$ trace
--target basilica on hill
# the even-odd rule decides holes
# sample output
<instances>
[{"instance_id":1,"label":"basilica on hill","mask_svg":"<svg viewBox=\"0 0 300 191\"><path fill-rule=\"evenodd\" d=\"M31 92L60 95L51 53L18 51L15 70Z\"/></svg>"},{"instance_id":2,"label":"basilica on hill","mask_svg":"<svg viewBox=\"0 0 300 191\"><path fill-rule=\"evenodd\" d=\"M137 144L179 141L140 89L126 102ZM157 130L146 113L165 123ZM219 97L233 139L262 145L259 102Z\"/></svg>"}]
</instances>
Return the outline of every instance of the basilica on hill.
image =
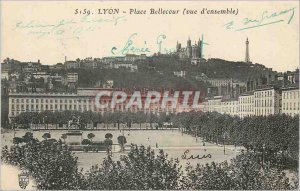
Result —
<instances>
[{"instance_id":1,"label":"basilica on hill","mask_svg":"<svg viewBox=\"0 0 300 191\"><path fill-rule=\"evenodd\" d=\"M176 48L176 52L179 57L179 58L184 59L191 59L191 63L193 64L197 64L204 60L202 53L203 45L202 41L199 39L197 43L196 41L194 45L192 45L190 37L187 41L187 45L186 47L182 47L181 43L179 43L177 42Z\"/></svg>"}]
</instances>

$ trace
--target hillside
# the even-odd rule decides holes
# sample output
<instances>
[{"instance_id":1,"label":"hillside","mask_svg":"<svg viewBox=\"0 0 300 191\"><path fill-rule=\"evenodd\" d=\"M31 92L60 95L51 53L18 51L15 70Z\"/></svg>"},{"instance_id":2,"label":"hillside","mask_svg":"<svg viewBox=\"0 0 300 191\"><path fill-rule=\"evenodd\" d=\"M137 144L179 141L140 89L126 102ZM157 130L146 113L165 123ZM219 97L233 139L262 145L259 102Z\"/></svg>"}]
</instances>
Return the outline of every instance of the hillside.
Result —
<instances>
[{"instance_id":1,"label":"hillside","mask_svg":"<svg viewBox=\"0 0 300 191\"><path fill-rule=\"evenodd\" d=\"M140 61L136 63L138 66L138 71L132 72L124 68L115 69L99 68L91 70L92 69L73 69L68 71L77 72L79 76L79 87L94 87L107 81L105 80L114 80L114 87L119 88L157 88L190 89L206 89L206 83L196 80L196 76L198 76L202 73L206 74L209 78L233 78L242 81L246 81L248 77L258 77L267 70L263 65L240 62L235 62L218 59L209 59L204 63L197 65L192 65L186 60L180 60L174 57L153 57L144 61ZM186 76L183 78L174 76L174 71L186 71Z\"/></svg>"}]
</instances>

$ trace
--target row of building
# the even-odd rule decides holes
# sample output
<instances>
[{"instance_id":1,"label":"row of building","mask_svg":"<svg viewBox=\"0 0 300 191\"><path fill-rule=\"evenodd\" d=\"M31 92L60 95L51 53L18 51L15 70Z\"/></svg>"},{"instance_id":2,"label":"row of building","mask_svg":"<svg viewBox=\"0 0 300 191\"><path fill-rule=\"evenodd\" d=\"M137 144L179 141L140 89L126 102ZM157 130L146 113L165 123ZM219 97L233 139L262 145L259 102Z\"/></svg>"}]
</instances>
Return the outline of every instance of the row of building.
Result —
<instances>
[{"instance_id":1,"label":"row of building","mask_svg":"<svg viewBox=\"0 0 300 191\"><path fill-rule=\"evenodd\" d=\"M63 86L68 89L71 90L75 90L77 86L78 82L78 74L73 72L74 73L70 72L64 74L60 74L56 73L55 74L47 72L38 72L26 73L14 72L1 79L7 81L7 84L2 85L4 86L7 92L15 93L20 92L43 92L48 91L55 90ZM5 76L0 76L3 77Z\"/></svg>"},{"instance_id":2,"label":"row of building","mask_svg":"<svg viewBox=\"0 0 300 191\"><path fill-rule=\"evenodd\" d=\"M73 110L81 112L88 111L99 112L101 113L119 111L128 111L135 112L142 111L146 113L152 112L153 113L158 114L162 112L172 113L187 112L193 110L203 112L217 112L234 116L238 116L242 118L248 116L264 116L283 113L289 115L294 116L299 114L299 87L293 87L281 89L271 87L269 88L259 89L254 91L242 94L237 99L225 99L221 96L216 96L209 99L205 99L199 103L200 108L184 108L180 105L173 108L171 103L168 103L166 107L161 107L160 103L151 104L149 108L140 108L136 105L127 109L125 106L129 100L126 102L118 104L113 108L97 108L95 101L96 94L101 90L108 91L115 91L111 88L104 89L102 88L78 88L77 93L52 93L48 94L36 93L10 93L8 102L9 109L8 116L10 121L22 112L62 111L69 110ZM101 104L106 103L110 104L112 98L108 97L101 101Z\"/></svg>"},{"instance_id":3,"label":"row of building","mask_svg":"<svg viewBox=\"0 0 300 191\"><path fill-rule=\"evenodd\" d=\"M205 112L218 112L224 114L228 114L234 116L238 116L242 118L249 116L264 116L278 114L282 113L287 115L294 116L299 114L299 87L292 87L279 89L272 87L267 88L259 89L253 91L241 94L238 98L232 99L225 99L221 96L216 96L210 99L206 99L202 104L201 110Z\"/></svg>"},{"instance_id":4,"label":"row of building","mask_svg":"<svg viewBox=\"0 0 300 191\"><path fill-rule=\"evenodd\" d=\"M80 59L67 61L66 57L65 59L64 66L65 69L71 69L88 68L92 69L99 68L117 68L121 67L130 68L131 71L135 71L137 69L137 65L133 64L137 61L144 60L148 59L147 58L146 54L137 55L133 54L127 54L124 56L107 57L99 58L93 58L89 57L81 60Z\"/></svg>"}]
</instances>

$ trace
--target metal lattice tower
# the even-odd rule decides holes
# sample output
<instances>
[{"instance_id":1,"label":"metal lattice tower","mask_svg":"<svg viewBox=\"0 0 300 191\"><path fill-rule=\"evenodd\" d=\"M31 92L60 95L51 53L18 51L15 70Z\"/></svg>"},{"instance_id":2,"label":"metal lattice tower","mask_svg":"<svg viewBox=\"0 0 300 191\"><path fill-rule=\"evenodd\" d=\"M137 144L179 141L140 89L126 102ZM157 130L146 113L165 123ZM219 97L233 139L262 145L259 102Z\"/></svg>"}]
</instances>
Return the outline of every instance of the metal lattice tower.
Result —
<instances>
[{"instance_id":1,"label":"metal lattice tower","mask_svg":"<svg viewBox=\"0 0 300 191\"><path fill-rule=\"evenodd\" d=\"M246 49L245 62L248 62L246 63L250 62L249 48L249 42L247 37L246 44Z\"/></svg>"}]
</instances>

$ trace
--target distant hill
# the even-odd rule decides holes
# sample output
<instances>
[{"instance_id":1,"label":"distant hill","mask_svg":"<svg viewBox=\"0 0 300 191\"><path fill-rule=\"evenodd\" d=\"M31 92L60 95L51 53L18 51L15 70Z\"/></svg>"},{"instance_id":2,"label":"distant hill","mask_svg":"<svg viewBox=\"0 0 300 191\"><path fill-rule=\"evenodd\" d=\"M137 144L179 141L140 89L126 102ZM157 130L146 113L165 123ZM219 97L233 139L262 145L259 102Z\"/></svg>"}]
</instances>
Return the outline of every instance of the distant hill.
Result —
<instances>
[{"instance_id":1,"label":"distant hill","mask_svg":"<svg viewBox=\"0 0 300 191\"><path fill-rule=\"evenodd\" d=\"M238 62L228 61L220 59L214 59L208 59L207 63L207 67L203 65L199 66L202 70L205 70L205 73L208 77L213 78L230 78L237 79L242 81L246 81L247 79L252 77L253 78L258 77L262 74L267 73L265 72L270 72L275 74L276 72L270 70L264 66L260 64L255 64L242 62Z\"/></svg>"},{"instance_id":2,"label":"distant hill","mask_svg":"<svg viewBox=\"0 0 300 191\"><path fill-rule=\"evenodd\" d=\"M180 60L174 57L161 57L163 58L157 57L159 58L153 58L151 62L155 65L155 69L162 72L167 73L171 73L174 71L178 71L183 70L187 71L187 76L192 77L196 76L202 73L206 74L210 78L230 78L237 79L241 81L246 81L248 77L258 77L265 72L269 72L276 73L276 72L270 70L264 66L260 64L255 64L242 62L238 62L228 61L220 59L215 58L209 59L205 62L197 65L193 65L187 60Z\"/></svg>"},{"instance_id":3,"label":"distant hill","mask_svg":"<svg viewBox=\"0 0 300 191\"><path fill-rule=\"evenodd\" d=\"M93 87L97 84L103 84L107 80L114 80L114 87L121 88L157 88L190 89L206 89L207 84L199 81L194 78L202 73L206 74L210 78L233 78L242 81L246 81L248 77L258 77L266 71L274 73L276 72L269 70L262 65L242 62L235 62L218 59L209 59L205 62L197 65L193 65L187 60L181 60L175 57L152 57L146 60L136 62L138 69L136 72L130 72L129 70L120 68L116 69L99 68L97 69L72 69L71 72L78 72L79 82L79 87ZM183 78L174 76L174 71L186 71L186 76Z\"/></svg>"}]
</instances>

